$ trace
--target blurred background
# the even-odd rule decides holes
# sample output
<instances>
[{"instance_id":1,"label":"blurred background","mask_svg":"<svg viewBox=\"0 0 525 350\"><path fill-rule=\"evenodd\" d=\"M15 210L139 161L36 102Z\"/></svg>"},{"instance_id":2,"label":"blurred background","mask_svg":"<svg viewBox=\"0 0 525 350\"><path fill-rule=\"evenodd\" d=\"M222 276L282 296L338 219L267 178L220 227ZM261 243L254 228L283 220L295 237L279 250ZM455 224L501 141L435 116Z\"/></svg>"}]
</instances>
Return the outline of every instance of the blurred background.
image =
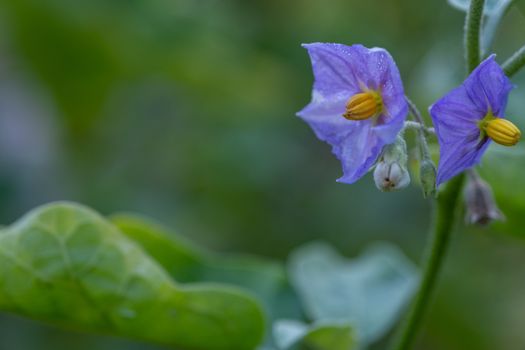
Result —
<instances>
[{"instance_id":1,"label":"blurred background","mask_svg":"<svg viewBox=\"0 0 525 350\"><path fill-rule=\"evenodd\" d=\"M320 41L385 47L396 59L408 94L423 109L464 78L461 34L465 15L442 0L371 0L367 1L345 0L221 0L0 0L0 223L7 225L38 204L64 199L82 202L107 215L119 211L136 211L160 220L200 245L221 252L241 252L260 255L284 261L292 249L307 241L323 239L351 257L372 241L385 240L398 244L408 256L418 263L426 237L432 202L423 198L416 184L399 193L383 194L377 191L370 176L351 186L335 183L342 169L330 151L294 113L309 102L312 80L310 61L300 43ZM455 234L437 294L418 343L418 349L492 349L517 350L525 347L525 227L525 198L523 174L524 160L498 164L500 174L509 163L515 176L495 183L496 193L509 220L489 229L463 229ZM148 345L113 338L71 333L5 314L0 316L0 349L155 349ZM522 44L525 37L525 1L517 0L496 36L495 48L500 63ZM508 113L516 123L525 128L525 72L513 79L518 86L511 96Z\"/></svg>"}]
</instances>

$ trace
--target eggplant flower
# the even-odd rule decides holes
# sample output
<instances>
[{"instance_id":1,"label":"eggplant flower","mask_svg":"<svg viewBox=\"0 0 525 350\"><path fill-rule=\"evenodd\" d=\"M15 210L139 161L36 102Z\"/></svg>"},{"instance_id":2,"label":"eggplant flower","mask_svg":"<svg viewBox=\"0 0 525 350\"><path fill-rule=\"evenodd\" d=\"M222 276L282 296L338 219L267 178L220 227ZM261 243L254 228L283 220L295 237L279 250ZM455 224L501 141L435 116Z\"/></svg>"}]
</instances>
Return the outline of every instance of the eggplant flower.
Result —
<instances>
[{"instance_id":1,"label":"eggplant flower","mask_svg":"<svg viewBox=\"0 0 525 350\"><path fill-rule=\"evenodd\" d=\"M297 115L308 123L318 138L330 144L333 152L342 163L343 176L336 181L350 184L362 177L376 162L384 146L393 143L402 128L408 111L403 86L397 66L388 52L380 48L368 49L361 45L346 46L341 44L319 43L303 44L311 58L314 76L314 82L311 102Z\"/></svg>"},{"instance_id":2,"label":"eggplant flower","mask_svg":"<svg viewBox=\"0 0 525 350\"><path fill-rule=\"evenodd\" d=\"M440 158L437 175L437 186L478 163L491 141L507 146L515 145L522 135L516 126L504 118L508 95L513 86L500 67L494 59L495 55L491 55L478 66L466 79L463 84L451 91L431 106L429 110L434 124L440 147Z\"/></svg>"}]
</instances>

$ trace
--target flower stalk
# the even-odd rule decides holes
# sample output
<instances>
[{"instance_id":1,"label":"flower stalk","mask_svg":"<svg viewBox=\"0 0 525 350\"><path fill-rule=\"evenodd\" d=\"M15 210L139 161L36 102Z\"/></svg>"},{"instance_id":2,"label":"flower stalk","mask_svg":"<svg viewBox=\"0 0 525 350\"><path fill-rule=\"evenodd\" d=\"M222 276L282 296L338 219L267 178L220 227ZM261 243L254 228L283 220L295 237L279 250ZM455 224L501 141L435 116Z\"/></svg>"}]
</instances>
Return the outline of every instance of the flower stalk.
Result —
<instances>
[{"instance_id":1,"label":"flower stalk","mask_svg":"<svg viewBox=\"0 0 525 350\"><path fill-rule=\"evenodd\" d=\"M411 121L407 120L404 124L404 129L407 130L411 129L414 130L422 130L425 134L430 135L435 135L435 129L432 127L428 127L416 121Z\"/></svg>"},{"instance_id":2,"label":"flower stalk","mask_svg":"<svg viewBox=\"0 0 525 350\"><path fill-rule=\"evenodd\" d=\"M406 318L398 335L394 340L391 350L405 350L409 349L413 342L418 331L426 309L432 296L436 281L449 245L450 238L457 216L457 209L465 175L460 174L447 183L447 185L440 195L437 201L436 211L430 243L428 247L427 256L419 289L414 302Z\"/></svg>"},{"instance_id":3,"label":"flower stalk","mask_svg":"<svg viewBox=\"0 0 525 350\"><path fill-rule=\"evenodd\" d=\"M426 137L427 128L425 126L423 118L420 112L414 103L407 97L405 97L408 105L409 110L412 115L416 120L419 125L421 126L418 130L419 143L420 147L422 160L430 160L430 154Z\"/></svg>"},{"instance_id":4,"label":"flower stalk","mask_svg":"<svg viewBox=\"0 0 525 350\"><path fill-rule=\"evenodd\" d=\"M425 126L423 118L416 105L407 97L405 97L411 114L416 119L416 123L421 126L417 130L419 147L420 149L420 169L419 176L424 198L431 197L435 197L437 192L436 185L436 169L435 165L432 161L426 137L430 134L429 129ZM435 132L435 130L431 129Z\"/></svg>"},{"instance_id":5,"label":"flower stalk","mask_svg":"<svg viewBox=\"0 0 525 350\"><path fill-rule=\"evenodd\" d=\"M472 72L477 66L481 60L480 39L481 26L483 17L483 11L485 0L471 0L469 10L467 13L465 24L465 56L468 73Z\"/></svg>"},{"instance_id":6,"label":"flower stalk","mask_svg":"<svg viewBox=\"0 0 525 350\"><path fill-rule=\"evenodd\" d=\"M445 257L454 225L457 219L457 209L465 178L465 174L461 172L450 180L438 197L431 237L423 269L421 282L413 304L392 345L391 350L408 350L413 343L428 305L431 299L434 288ZM465 32L465 57L468 73L472 72L480 62L480 32L485 0L472 0L466 17ZM415 110L417 119L417 108Z\"/></svg>"}]
</instances>

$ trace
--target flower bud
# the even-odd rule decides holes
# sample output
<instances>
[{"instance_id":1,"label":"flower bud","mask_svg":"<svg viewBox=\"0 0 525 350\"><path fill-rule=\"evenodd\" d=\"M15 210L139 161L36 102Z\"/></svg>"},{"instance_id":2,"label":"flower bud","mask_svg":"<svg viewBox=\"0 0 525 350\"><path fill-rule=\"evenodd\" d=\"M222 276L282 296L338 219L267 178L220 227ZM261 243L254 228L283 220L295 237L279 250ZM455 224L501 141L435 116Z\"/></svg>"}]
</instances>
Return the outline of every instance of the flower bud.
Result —
<instances>
[{"instance_id":1,"label":"flower bud","mask_svg":"<svg viewBox=\"0 0 525 350\"><path fill-rule=\"evenodd\" d=\"M504 216L496 204L491 187L484 181L475 172L471 172L465 190L464 194L466 209L466 213L465 220L467 224L475 224L485 226L496 220L504 220Z\"/></svg>"},{"instance_id":2,"label":"flower bud","mask_svg":"<svg viewBox=\"0 0 525 350\"><path fill-rule=\"evenodd\" d=\"M385 146L374 171L374 180L377 188L382 191L388 192L402 189L410 184L410 176L407 170L407 154L405 141L400 137L398 137L395 143Z\"/></svg>"},{"instance_id":3,"label":"flower bud","mask_svg":"<svg viewBox=\"0 0 525 350\"><path fill-rule=\"evenodd\" d=\"M408 172L405 168L401 167L399 163L395 163L379 162L374 171L374 180L377 188L382 191L386 192L398 190L404 188L409 185L410 181L410 177Z\"/></svg>"},{"instance_id":4,"label":"flower bud","mask_svg":"<svg viewBox=\"0 0 525 350\"><path fill-rule=\"evenodd\" d=\"M422 159L420 166L420 180L424 198L430 197L435 197L437 192L436 189L436 168L433 162L429 159Z\"/></svg>"}]
</instances>

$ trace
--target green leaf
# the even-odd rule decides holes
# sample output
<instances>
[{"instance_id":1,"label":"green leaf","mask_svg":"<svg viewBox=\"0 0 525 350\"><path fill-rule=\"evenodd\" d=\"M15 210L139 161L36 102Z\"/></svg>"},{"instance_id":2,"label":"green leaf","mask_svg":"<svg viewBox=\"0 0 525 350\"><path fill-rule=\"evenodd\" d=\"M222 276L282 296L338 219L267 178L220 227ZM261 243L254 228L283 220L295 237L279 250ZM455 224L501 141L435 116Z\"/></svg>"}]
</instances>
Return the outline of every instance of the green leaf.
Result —
<instances>
[{"instance_id":1,"label":"green leaf","mask_svg":"<svg viewBox=\"0 0 525 350\"><path fill-rule=\"evenodd\" d=\"M201 281L206 281L232 284L245 289L255 294L263 303L271 319L284 318L299 318L301 314L300 307L296 296L288 283L284 267L279 263L251 256L219 256L198 248L181 236L172 232L150 219L134 214L119 214L111 217L112 222L123 232L139 244L154 258L177 280L190 282Z\"/></svg>"},{"instance_id":2,"label":"green leaf","mask_svg":"<svg viewBox=\"0 0 525 350\"><path fill-rule=\"evenodd\" d=\"M138 246L121 233L117 228L93 211L80 205L69 203L56 203L37 208L9 227L0 236L0 309L74 329L118 335L188 349L253 349L260 342L264 329L264 318L257 301L237 289L211 284L178 284L152 259Z\"/></svg>"},{"instance_id":3,"label":"green leaf","mask_svg":"<svg viewBox=\"0 0 525 350\"><path fill-rule=\"evenodd\" d=\"M175 279L182 282L192 282L202 280L202 269L205 253L181 236L170 233L163 227L152 220L142 216L133 214L118 214L110 217L109 220L123 233L138 244L153 258Z\"/></svg>"},{"instance_id":4,"label":"green leaf","mask_svg":"<svg viewBox=\"0 0 525 350\"><path fill-rule=\"evenodd\" d=\"M291 257L289 266L292 282L300 296L306 311L313 320L339 320L354 323L360 340L366 343L372 342L384 335L393 324L414 291L417 283L418 277L417 271L413 264L395 247L387 244L378 244L370 248L359 257L348 261L327 245L322 243L314 243L298 249Z\"/></svg>"},{"instance_id":5,"label":"green leaf","mask_svg":"<svg viewBox=\"0 0 525 350\"><path fill-rule=\"evenodd\" d=\"M281 318L302 318L302 313L297 296L289 284L284 267L279 263L251 256L242 256L236 255L226 256L216 255L196 247L181 236L174 233L152 220L136 214L119 214L111 216L111 221L123 232L139 244L154 258L177 280L188 282L202 281L226 283L240 287L254 294L262 303L268 316L268 330L274 320ZM267 333L265 343L271 347L272 343L271 334Z\"/></svg>"},{"instance_id":6,"label":"green leaf","mask_svg":"<svg viewBox=\"0 0 525 350\"><path fill-rule=\"evenodd\" d=\"M310 326L298 321L292 320L281 320L275 323L273 331L278 348L282 350L300 349L311 350L351 350L357 348L357 340L355 332L351 324L347 322L328 322L316 323Z\"/></svg>"}]
</instances>

